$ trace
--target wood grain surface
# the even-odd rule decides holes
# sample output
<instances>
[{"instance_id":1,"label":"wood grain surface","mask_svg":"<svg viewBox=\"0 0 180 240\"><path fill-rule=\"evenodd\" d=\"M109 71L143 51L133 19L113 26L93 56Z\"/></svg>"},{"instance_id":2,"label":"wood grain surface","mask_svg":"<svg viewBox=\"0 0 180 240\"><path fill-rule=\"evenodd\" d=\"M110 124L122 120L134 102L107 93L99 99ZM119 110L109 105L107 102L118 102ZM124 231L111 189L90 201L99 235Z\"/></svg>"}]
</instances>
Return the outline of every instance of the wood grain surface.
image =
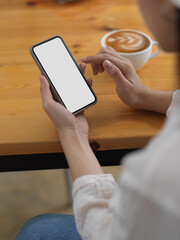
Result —
<instances>
[{"instance_id":1,"label":"wood grain surface","mask_svg":"<svg viewBox=\"0 0 180 240\"><path fill-rule=\"evenodd\" d=\"M40 41L55 35L61 35L66 42L72 53L76 58L78 63L81 57L96 54L100 48L100 41L103 35L112 30L117 29L133 29L142 31L153 37L144 24L137 6L134 0L116 0L112 1L106 0L80 0L73 3L65 4L59 4L55 1L45 0L1 0L0 3L0 155L41 153L60 152L62 149L54 126L43 111L40 95L39 72L29 53L30 46ZM86 73L87 78L93 78L93 88L98 98L98 103L86 111L86 115L90 126L89 142L96 142L100 145L99 150L104 150L130 148L143 147L149 140L153 136L158 133L162 126L165 118L159 114L133 109L123 104L116 94L115 87L113 80L105 73L94 77L88 65ZM175 65L176 59L175 55L162 52L157 58L149 61L148 63L139 73L142 80L147 86L154 89L169 90L173 90L177 88Z\"/></svg>"}]
</instances>

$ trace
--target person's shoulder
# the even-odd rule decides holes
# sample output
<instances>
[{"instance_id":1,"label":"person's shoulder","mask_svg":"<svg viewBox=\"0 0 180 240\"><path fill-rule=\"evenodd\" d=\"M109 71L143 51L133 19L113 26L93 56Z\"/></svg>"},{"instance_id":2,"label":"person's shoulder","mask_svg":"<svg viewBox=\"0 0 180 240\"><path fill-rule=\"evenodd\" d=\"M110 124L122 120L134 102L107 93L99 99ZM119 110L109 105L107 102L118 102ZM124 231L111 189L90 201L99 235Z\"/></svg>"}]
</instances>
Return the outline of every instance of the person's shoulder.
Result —
<instances>
[{"instance_id":1,"label":"person's shoulder","mask_svg":"<svg viewBox=\"0 0 180 240\"><path fill-rule=\"evenodd\" d=\"M151 142L143 149L137 151L128 155L124 159L124 172L120 175L119 184L122 180L132 190L142 194L144 196L149 196L149 194L155 199L161 199L165 198L166 203L171 202L173 198L175 206L180 200L180 187L179 189L180 176L179 172L180 166L179 155L180 157L180 128L175 131L171 131L171 133L163 133L151 140Z\"/></svg>"},{"instance_id":2,"label":"person's shoulder","mask_svg":"<svg viewBox=\"0 0 180 240\"><path fill-rule=\"evenodd\" d=\"M177 193L180 198L180 192L179 188L180 176L179 172L180 166L179 156L180 156L180 116L180 90L177 90L173 96L173 100L171 108L173 113L171 115L166 121L162 129L157 136L152 138L147 146L143 148L125 156L123 163L124 165L124 170L120 176L120 183L122 179L131 187L135 187L142 191L149 191L154 192L155 195L160 193L167 195L169 191L177 189Z\"/></svg>"}]
</instances>

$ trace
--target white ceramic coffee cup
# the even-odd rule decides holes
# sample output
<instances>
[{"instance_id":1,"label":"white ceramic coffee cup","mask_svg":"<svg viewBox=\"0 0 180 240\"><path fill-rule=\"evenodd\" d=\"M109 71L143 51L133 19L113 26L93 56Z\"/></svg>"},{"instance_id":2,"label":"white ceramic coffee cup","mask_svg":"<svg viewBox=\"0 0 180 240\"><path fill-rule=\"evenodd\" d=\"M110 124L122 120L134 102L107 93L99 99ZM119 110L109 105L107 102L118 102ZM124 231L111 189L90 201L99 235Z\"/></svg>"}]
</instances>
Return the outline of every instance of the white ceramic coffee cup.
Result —
<instances>
[{"instance_id":1,"label":"white ceramic coffee cup","mask_svg":"<svg viewBox=\"0 0 180 240\"><path fill-rule=\"evenodd\" d=\"M124 30L118 30L112 31L103 36L101 40L101 47L107 47L107 45L105 43L106 38L113 33L117 32L121 32L126 31L135 32L143 35L150 41L150 45L145 49L137 52L130 53L118 52L120 55L130 60L132 60L131 61L133 65L136 70L140 70L148 61L150 59L154 58L159 55L160 51L161 51L159 43L157 41L153 41L149 36L139 31L127 29L122 29ZM152 54L152 48L155 44L158 48L156 52Z\"/></svg>"}]
</instances>

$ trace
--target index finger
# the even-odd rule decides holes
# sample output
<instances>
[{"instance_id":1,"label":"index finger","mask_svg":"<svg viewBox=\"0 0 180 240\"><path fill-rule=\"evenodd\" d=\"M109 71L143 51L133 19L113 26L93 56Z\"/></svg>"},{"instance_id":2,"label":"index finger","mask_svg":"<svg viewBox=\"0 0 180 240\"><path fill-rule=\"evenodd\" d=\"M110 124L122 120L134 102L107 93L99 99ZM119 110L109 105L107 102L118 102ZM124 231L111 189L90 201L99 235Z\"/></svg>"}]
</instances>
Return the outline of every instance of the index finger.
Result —
<instances>
[{"instance_id":1,"label":"index finger","mask_svg":"<svg viewBox=\"0 0 180 240\"><path fill-rule=\"evenodd\" d=\"M103 62L101 61L106 60L107 60L111 57L113 57L117 59L118 60L127 62L128 60L125 58L119 55L116 51L113 51L109 49L103 50L102 48L101 50L97 55L93 55L81 58L80 60L84 63L98 64L102 64Z\"/></svg>"},{"instance_id":2,"label":"index finger","mask_svg":"<svg viewBox=\"0 0 180 240\"><path fill-rule=\"evenodd\" d=\"M111 62L122 71L122 73L126 75L130 66L130 63L126 61L122 60L121 59L108 54L100 54L93 56L89 56L85 58L85 60L83 59L84 62L88 63L103 64L105 60L109 60Z\"/></svg>"},{"instance_id":3,"label":"index finger","mask_svg":"<svg viewBox=\"0 0 180 240\"><path fill-rule=\"evenodd\" d=\"M98 64L102 64L105 58L105 55L104 57L103 54L96 54L98 55L94 55L81 58L80 60L85 63L91 63ZM107 58L107 55L106 57Z\"/></svg>"}]
</instances>

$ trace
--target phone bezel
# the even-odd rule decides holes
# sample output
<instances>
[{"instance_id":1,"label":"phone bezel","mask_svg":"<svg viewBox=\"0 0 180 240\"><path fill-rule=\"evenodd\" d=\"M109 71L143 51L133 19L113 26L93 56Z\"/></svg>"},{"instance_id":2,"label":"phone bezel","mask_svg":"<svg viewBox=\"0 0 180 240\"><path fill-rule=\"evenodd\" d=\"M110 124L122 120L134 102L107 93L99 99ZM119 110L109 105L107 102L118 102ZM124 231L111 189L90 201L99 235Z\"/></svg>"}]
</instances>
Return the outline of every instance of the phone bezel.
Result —
<instances>
[{"instance_id":1,"label":"phone bezel","mask_svg":"<svg viewBox=\"0 0 180 240\"><path fill-rule=\"evenodd\" d=\"M34 48L39 46L40 45L41 45L56 38L58 38L61 40L69 54L71 58L75 64L79 71L86 83L88 87L93 95L95 100L91 103L79 109L74 112L72 112L72 114L76 114L86 109L95 104L96 104L97 100L97 98L95 94L89 85L85 77L81 71L77 63L71 53L67 46L62 37L58 36L53 36L55 37L52 37L31 46L30 50L31 56L32 56L34 60L41 72L47 79L50 85L51 89L54 99L60 103L66 108L67 108L63 101L61 97L54 86L54 85L46 72L43 66L39 60L35 52L34 53Z\"/></svg>"}]
</instances>

